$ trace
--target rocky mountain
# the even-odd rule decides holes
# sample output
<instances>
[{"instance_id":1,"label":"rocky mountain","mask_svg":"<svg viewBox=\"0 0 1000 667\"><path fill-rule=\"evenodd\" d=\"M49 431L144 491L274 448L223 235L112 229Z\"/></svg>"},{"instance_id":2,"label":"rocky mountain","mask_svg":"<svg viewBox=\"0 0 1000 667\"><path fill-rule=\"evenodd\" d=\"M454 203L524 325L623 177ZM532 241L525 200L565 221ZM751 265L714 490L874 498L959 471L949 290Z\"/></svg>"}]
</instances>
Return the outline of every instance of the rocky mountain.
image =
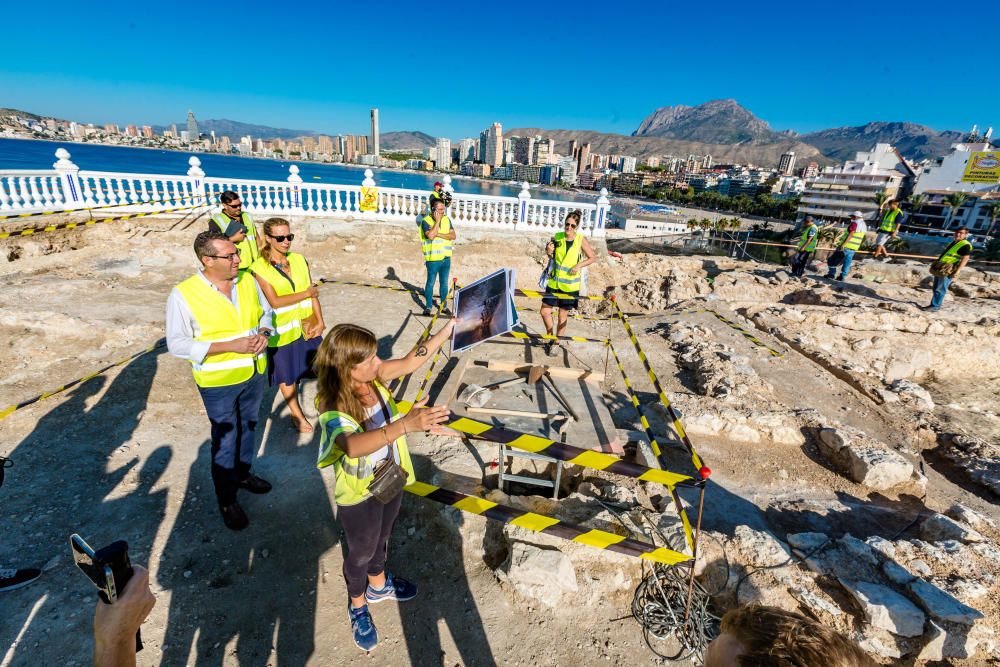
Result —
<instances>
[{"instance_id":1,"label":"rocky mountain","mask_svg":"<svg viewBox=\"0 0 1000 667\"><path fill-rule=\"evenodd\" d=\"M904 122L872 122L862 126L833 128L800 135L793 131L776 132L769 125L732 99L710 101L693 107L681 105L659 108L643 120L633 135L637 137L657 137L719 144L763 146L796 142L813 147L830 161L839 162L854 158L856 152L869 150L877 143L890 143L909 159L916 161L945 154L952 143L962 140L964 133L955 131L937 131L919 124ZM796 150L799 165L804 156Z\"/></svg>"},{"instance_id":2,"label":"rocky mountain","mask_svg":"<svg viewBox=\"0 0 1000 667\"><path fill-rule=\"evenodd\" d=\"M315 136L319 133L312 130L303 130L271 127L271 126L247 123L226 119L208 119L197 121L200 134L207 135L214 131L217 137L227 136L233 141L238 141L240 137L248 135L255 138L270 139L280 138L285 139L293 139L304 136ZM153 126L154 133L160 134L170 127L162 126ZM176 123L178 131L185 130L187 126L186 121Z\"/></svg>"},{"instance_id":3,"label":"rocky mountain","mask_svg":"<svg viewBox=\"0 0 1000 667\"><path fill-rule=\"evenodd\" d=\"M834 128L797 136L800 141L816 147L825 155L838 161L853 159L856 152L868 150L877 143L890 143L909 159L917 161L946 154L951 144L962 140L966 133L954 131L937 131L922 125L904 122L873 122L862 126Z\"/></svg>"},{"instance_id":4,"label":"rocky mountain","mask_svg":"<svg viewBox=\"0 0 1000 667\"><path fill-rule=\"evenodd\" d=\"M716 163L747 162L765 166L777 165L781 154L790 150L795 151L798 162L816 161L821 167L832 164L831 160L823 156L817 148L784 135L781 141L769 144L747 143L736 144L712 143L674 139L655 136L630 136L589 131L529 128L505 129L505 136L526 136L543 135L556 141L555 152L567 155L569 141L574 139L583 144L590 143L592 153L629 155L642 159L652 156L672 155L685 157L690 154L703 155L710 154Z\"/></svg>"},{"instance_id":5,"label":"rocky mountain","mask_svg":"<svg viewBox=\"0 0 1000 667\"><path fill-rule=\"evenodd\" d=\"M632 136L655 136L680 140L719 144L765 144L787 141L788 137L772 130L769 125L732 99L710 101L693 107L681 105L659 108L643 120Z\"/></svg>"},{"instance_id":6,"label":"rocky mountain","mask_svg":"<svg viewBox=\"0 0 1000 667\"><path fill-rule=\"evenodd\" d=\"M399 131L397 132L389 132L380 134L380 151L419 151L425 148L431 148L436 145L436 141L435 137L419 131Z\"/></svg>"}]
</instances>

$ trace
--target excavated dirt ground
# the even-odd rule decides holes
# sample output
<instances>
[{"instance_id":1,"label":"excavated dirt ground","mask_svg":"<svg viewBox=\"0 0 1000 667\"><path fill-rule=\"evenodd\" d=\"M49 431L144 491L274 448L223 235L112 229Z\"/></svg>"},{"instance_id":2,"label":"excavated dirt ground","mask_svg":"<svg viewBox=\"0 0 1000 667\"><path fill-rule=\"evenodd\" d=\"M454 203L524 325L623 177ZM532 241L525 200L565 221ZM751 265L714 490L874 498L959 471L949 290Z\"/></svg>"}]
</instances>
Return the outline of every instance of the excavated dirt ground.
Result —
<instances>
[{"instance_id":1,"label":"excavated dirt ground","mask_svg":"<svg viewBox=\"0 0 1000 667\"><path fill-rule=\"evenodd\" d=\"M998 522L995 457L1000 441L1000 277L968 271L940 314L917 309L931 298L919 266L863 263L848 284L793 280L771 267L721 258L628 256L612 260L600 249L601 260L588 274L591 294L614 288L648 356L712 474L706 495L701 571L717 580L727 560L731 577L718 605L748 599L734 584L756 555L741 552L740 526L769 532L780 540L807 531L919 545L921 519L958 503ZM161 349L14 413L0 423L0 453L15 461L0 492L0 567L47 566L41 580L0 597L0 665L87 664L94 594L69 557L67 536L78 531L95 546L127 538L134 562L149 564L157 605L142 629L146 645L138 664L332 664L359 657L349 635L341 571L343 548L328 479L313 467L319 437L295 434L280 396L270 390L255 471L276 485L271 495L241 497L252 523L242 534L223 529L208 476L208 423L186 364ZM641 570L583 546L570 552L580 590L552 608L522 594L495 572L507 546L494 523L408 496L390 546L390 567L419 582L422 596L410 604L372 607L382 641L371 658L389 665L656 664L628 607ZM162 217L5 243L0 333L9 351L0 358L0 407L40 394L140 351L163 336L163 308L169 289L195 269L191 241L205 219ZM423 267L413 227L293 220L297 250L307 255L315 277L422 287ZM658 508L656 490L600 474L570 474L571 501L563 506L531 496L497 496L495 474L484 474L459 440L427 437L411 440L420 478L603 527L608 515L578 513L596 494ZM888 632L871 630L850 596L801 565L751 576L750 597L805 610L862 641L883 663L912 664L926 639L900 640L895 659ZM986 616L975 625L975 656L946 658L948 664L988 665L1000 656L1000 558L993 558L1000 532L988 525L977 528L986 540L932 566L928 579L960 593L969 581L984 589L965 601ZM326 284L320 292L328 326L348 320L374 329L383 355L403 355L416 340L426 319L409 293ZM815 433L821 427L854 427L906 459L927 476L881 492L852 481L822 456ZM518 285L532 288L541 266L543 239L460 230L452 271L463 284L505 265L516 269ZM571 320L570 334L601 338L610 335L662 444L673 437L645 373L619 322ZM604 388L618 429L640 428L613 361ZM572 342L556 363L604 370L605 354L599 345ZM791 588L807 589L846 613L825 613L788 595ZM891 385L896 378L917 383L929 393L933 408ZM775 357L704 309L713 309L782 354ZM953 458L955 437L971 439L980 459ZM675 469L690 474L690 462L678 446L666 447ZM535 332L542 328L537 313L524 310L521 318ZM311 405L316 387L306 381L303 405ZM608 314L608 305L587 304L586 312ZM497 450L486 445L478 453L488 462ZM538 301L518 300L520 307L537 308Z\"/></svg>"}]
</instances>

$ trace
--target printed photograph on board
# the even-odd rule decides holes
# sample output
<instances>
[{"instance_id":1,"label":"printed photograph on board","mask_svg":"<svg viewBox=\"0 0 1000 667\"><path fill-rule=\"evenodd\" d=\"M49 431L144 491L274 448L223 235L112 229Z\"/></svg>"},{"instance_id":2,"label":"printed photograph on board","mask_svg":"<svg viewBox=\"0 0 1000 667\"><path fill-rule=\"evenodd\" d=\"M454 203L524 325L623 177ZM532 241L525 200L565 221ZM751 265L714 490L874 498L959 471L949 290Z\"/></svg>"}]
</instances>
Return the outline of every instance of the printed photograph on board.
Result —
<instances>
[{"instance_id":1,"label":"printed photograph on board","mask_svg":"<svg viewBox=\"0 0 1000 667\"><path fill-rule=\"evenodd\" d=\"M508 270L502 269L457 290L455 296L455 312L458 322L453 332L452 341L452 353L460 352L491 338L510 331L513 325L513 302L511 286L512 282Z\"/></svg>"}]
</instances>

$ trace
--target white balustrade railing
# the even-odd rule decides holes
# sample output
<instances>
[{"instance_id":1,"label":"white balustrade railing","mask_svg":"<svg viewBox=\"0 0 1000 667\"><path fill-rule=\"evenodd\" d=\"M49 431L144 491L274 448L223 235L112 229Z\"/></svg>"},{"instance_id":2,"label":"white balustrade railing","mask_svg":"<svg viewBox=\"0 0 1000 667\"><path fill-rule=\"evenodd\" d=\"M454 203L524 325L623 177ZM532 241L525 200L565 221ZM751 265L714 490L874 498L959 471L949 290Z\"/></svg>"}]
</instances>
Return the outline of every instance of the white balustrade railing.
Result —
<instances>
[{"instance_id":1,"label":"white balustrade railing","mask_svg":"<svg viewBox=\"0 0 1000 667\"><path fill-rule=\"evenodd\" d=\"M185 175L142 174L81 170L70 161L70 153L59 147L52 170L0 170L0 215L54 211L69 211L101 207L111 210L121 207L131 211L152 212L188 206L215 205L221 192L234 191L241 197L245 210L258 215L291 215L348 216L376 221L414 221L428 212L429 191L378 187L369 168L364 171L365 180L359 185L303 183L297 165L290 165L287 181L237 179L206 176L197 157L189 158L190 167ZM526 181L517 197L468 194L453 191L450 176L443 176L444 186L453 196L447 215L459 226L551 234L562 229L566 215L573 210L581 211L581 231L594 236L604 236L608 218L609 200L604 189L596 204L533 199ZM377 187L376 211L361 211L361 187Z\"/></svg>"}]
</instances>

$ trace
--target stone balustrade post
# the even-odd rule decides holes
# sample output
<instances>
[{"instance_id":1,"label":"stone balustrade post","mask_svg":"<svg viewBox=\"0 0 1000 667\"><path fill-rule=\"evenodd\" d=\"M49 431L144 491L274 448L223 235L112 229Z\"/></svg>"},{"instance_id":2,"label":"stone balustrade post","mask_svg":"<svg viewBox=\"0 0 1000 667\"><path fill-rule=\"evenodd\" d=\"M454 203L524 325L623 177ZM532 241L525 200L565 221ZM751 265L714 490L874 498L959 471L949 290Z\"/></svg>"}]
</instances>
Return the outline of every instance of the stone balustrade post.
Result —
<instances>
[{"instance_id":1,"label":"stone balustrade post","mask_svg":"<svg viewBox=\"0 0 1000 667\"><path fill-rule=\"evenodd\" d=\"M299 175L299 167L293 164L289 166L289 175L287 179L289 183L289 199L286 203L294 213L304 212L302 201L303 196L302 189L303 180Z\"/></svg>"},{"instance_id":2,"label":"stone balustrade post","mask_svg":"<svg viewBox=\"0 0 1000 667\"><path fill-rule=\"evenodd\" d=\"M608 191L605 187L600 190L600 195L597 201L597 208L595 212L594 227L591 233L596 237L602 237L606 235L606 229L610 207L610 202L608 196Z\"/></svg>"},{"instance_id":3,"label":"stone balustrade post","mask_svg":"<svg viewBox=\"0 0 1000 667\"><path fill-rule=\"evenodd\" d=\"M79 167L70 160L71 154L64 148L58 148L55 153L57 160L53 165L54 170L58 172L63 195L65 210L79 209L85 207L84 199L79 180Z\"/></svg>"},{"instance_id":4,"label":"stone balustrade post","mask_svg":"<svg viewBox=\"0 0 1000 667\"><path fill-rule=\"evenodd\" d=\"M209 202L206 190L205 177L205 173L201 168L201 162L199 158L195 156L191 156L188 161L189 167L187 174L191 181L191 200L181 200L181 205L208 205Z\"/></svg>"},{"instance_id":5,"label":"stone balustrade post","mask_svg":"<svg viewBox=\"0 0 1000 667\"><path fill-rule=\"evenodd\" d=\"M528 217L528 207L531 197L529 190L529 182L522 182L521 190L518 195L518 203L517 218L515 226L515 230L529 230Z\"/></svg>"},{"instance_id":6,"label":"stone balustrade post","mask_svg":"<svg viewBox=\"0 0 1000 667\"><path fill-rule=\"evenodd\" d=\"M366 168L364 172L364 178L361 185L363 189L375 189L377 186L376 182L373 177L374 173L370 168ZM373 209L367 210L363 210L361 207L361 201L358 202L358 207L363 217L368 218L376 218L378 207L378 197L376 194L376 203Z\"/></svg>"}]
</instances>

